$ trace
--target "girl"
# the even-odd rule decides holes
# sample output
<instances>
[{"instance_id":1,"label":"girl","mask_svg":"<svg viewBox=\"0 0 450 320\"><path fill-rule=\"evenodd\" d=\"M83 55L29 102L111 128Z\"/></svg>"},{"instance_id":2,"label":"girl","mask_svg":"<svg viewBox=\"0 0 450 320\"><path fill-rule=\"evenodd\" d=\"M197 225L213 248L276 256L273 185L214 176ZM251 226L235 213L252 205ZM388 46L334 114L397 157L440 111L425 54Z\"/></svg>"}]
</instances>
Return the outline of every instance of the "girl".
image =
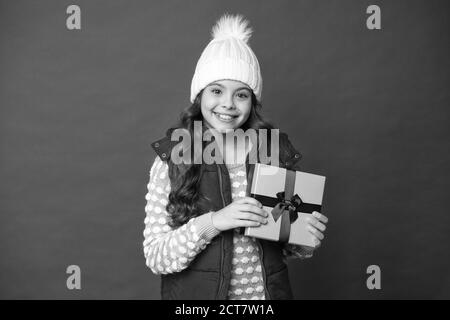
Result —
<instances>
[{"instance_id":1,"label":"girl","mask_svg":"<svg viewBox=\"0 0 450 320\"><path fill-rule=\"evenodd\" d=\"M268 215L257 200L248 196L254 169L248 158L252 145L239 146L226 144L220 151L224 163L175 163L170 153L177 142L171 141L171 135L176 128L186 129L194 140L194 121L202 121L202 130L214 129L223 134L236 129L270 129L274 128L260 115L262 79L258 60L247 43L252 31L242 16L223 15L212 29L212 40L204 50L197 64L191 86L191 106L182 112L180 123L167 131L166 136L152 144L157 156L150 171L150 179L148 187L143 248L147 266L154 272L161 275L161 299L293 299L286 263L287 258L308 258L312 256L314 248L263 240L243 235L241 231L246 227L255 227L267 223ZM298 161L301 155L293 148L285 133L279 135L279 166L299 171ZM327 217L315 211L309 218L309 230L318 247L323 239ZM237 155L236 159L228 155Z\"/></svg>"}]
</instances>

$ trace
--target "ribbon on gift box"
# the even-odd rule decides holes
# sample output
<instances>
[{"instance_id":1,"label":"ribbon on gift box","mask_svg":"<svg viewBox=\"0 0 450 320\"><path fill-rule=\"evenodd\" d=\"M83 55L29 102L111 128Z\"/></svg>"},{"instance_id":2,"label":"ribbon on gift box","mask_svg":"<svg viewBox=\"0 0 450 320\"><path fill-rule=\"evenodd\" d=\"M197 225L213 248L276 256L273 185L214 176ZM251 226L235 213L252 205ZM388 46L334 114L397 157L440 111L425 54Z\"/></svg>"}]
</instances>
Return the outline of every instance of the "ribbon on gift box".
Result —
<instances>
[{"instance_id":1,"label":"ribbon on gift box","mask_svg":"<svg viewBox=\"0 0 450 320\"><path fill-rule=\"evenodd\" d=\"M293 223L298 219L298 212L307 213L311 213L315 211L321 212L321 205L307 203L303 202L298 194L293 195L296 177L296 172L291 170L286 170L286 177L284 191L277 192L275 197L271 197L252 193L251 196L260 202L261 202L263 206L273 207L271 214L276 222L281 217L280 236L279 241L284 243L289 241L291 225Z\"/></svg>"},{"instance_id":2,"label":"ribbon on gift box","mask_svg":"<svg viewBox=\"0 0 450 320\"><path fill-rule=\"evenodd\" d=\"M276 193L276 196L279 202L276 204L271 212L273 216L275 221L277 221L284 211L288 210L291 225L298 218L298 214L297 209L301 206L302 202L301 198L296 194L290 199L286 199L284 191Z\"/></svg>"}]
</instances>

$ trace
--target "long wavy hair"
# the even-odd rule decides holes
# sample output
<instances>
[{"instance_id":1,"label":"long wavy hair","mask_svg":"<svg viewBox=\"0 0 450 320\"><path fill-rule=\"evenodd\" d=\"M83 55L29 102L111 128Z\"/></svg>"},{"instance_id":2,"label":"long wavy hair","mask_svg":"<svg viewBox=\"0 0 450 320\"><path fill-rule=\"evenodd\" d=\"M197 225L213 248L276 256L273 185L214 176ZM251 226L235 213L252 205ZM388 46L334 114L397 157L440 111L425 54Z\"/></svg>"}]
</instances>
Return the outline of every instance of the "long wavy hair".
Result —
<instances>
[{"instance_id":1,"label":"long wavy hair","mask_svg":"<svg viewBox=\"0 0 450 320\"><path fill-rule=\"evenodd\" d=\"M186 223L193 217L198 216L199 212L198 204L200 200L207 200L200 192L198 187L203 173L204 166L200 164L195 164L193 160L193 152L191 152L191 160L190 164L174 164L170 158L168 162L169 170L169 176L171 183L171 191L169 195L169 201L166 207L167 211L170 215L169 225L173 228L179 227ZM201 104L202 90L191 105L183 110L180 115L179 121L175 127L168 130L166 134L170 134L172 130L179 128L183 128L189 131L191 139L191 145L193 145L194 138L194 121L202 121L202 134L208 129L203 123L203 116L201 110ZM273 129L274 127L268 120L264 119L261 113L262 106L252 91L252 106L250 114L247 120L241 127L244 131L248 129ZM201 137L197 137L202 141L202 150L206 147L207 143ZM270 147L270 139L268 144ZM271 135L268 135L269 140Z\"/></svg>"}]
</instances>

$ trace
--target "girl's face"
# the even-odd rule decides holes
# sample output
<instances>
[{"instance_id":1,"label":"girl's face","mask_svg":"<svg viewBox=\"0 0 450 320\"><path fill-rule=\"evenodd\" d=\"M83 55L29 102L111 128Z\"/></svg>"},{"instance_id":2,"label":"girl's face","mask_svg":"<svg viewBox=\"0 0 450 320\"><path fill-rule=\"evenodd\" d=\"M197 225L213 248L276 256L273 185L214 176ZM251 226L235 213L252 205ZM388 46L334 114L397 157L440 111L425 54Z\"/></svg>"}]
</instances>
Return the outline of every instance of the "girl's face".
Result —
<instances>
[{"instance_id":1,"label":"girl's face","mask_svg":"<svg viewBox=\"0 0 450 320\"><path fill-rule=\"evenodd\" d=\"M221 80L210 83L203 91L201 99L201 110L206 126L213 128L221 132L225 132L231 129L236 129L241 127L247 120L250 114L252 106L252 91L247 85L241 82L232 80Z\"/></svg>"}]
</instances>

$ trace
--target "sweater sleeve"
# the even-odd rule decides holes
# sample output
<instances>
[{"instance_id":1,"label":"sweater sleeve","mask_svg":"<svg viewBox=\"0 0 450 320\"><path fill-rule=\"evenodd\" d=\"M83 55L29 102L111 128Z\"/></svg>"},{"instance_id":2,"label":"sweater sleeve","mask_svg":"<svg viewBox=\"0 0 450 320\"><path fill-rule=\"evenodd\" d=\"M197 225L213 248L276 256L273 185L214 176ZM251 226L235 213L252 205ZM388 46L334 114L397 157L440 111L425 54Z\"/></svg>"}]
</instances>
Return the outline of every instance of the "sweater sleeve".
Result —
<instances>
[{"instance_id":1,"label":"sweater sleeve","mask_svg":"<svg viewBox=\"0 0 450 320\"><path fill-rule=\"evenodd\" d=\"M212 240L212 239L221 232L213 226L211 218L211 212L202 215L191 219L185 224L178 228L174 229L169 226L170 215L165 209L168 202L168 196L171 190L170 181L168 174L168 165L157 156L150 171L149 183L147 186L148 191L145 197L147 203L145 208L146 216L144 222L145 226L143 247L146 264L154 274L166 274L179 272L186 268L194 259Z\"/></svg>"},{"instance_id":2,"label":"sweater sleeve","mask_svg":"<svg viewBox=\"0 0 450 320\"><path fill-rule=\"evenodd\" d=\"M295 259L305 259L310 258L313 256L314 248L291 244L285 244L283 248L283 255L286 260Z\"/></svg>"}]
</instances>

